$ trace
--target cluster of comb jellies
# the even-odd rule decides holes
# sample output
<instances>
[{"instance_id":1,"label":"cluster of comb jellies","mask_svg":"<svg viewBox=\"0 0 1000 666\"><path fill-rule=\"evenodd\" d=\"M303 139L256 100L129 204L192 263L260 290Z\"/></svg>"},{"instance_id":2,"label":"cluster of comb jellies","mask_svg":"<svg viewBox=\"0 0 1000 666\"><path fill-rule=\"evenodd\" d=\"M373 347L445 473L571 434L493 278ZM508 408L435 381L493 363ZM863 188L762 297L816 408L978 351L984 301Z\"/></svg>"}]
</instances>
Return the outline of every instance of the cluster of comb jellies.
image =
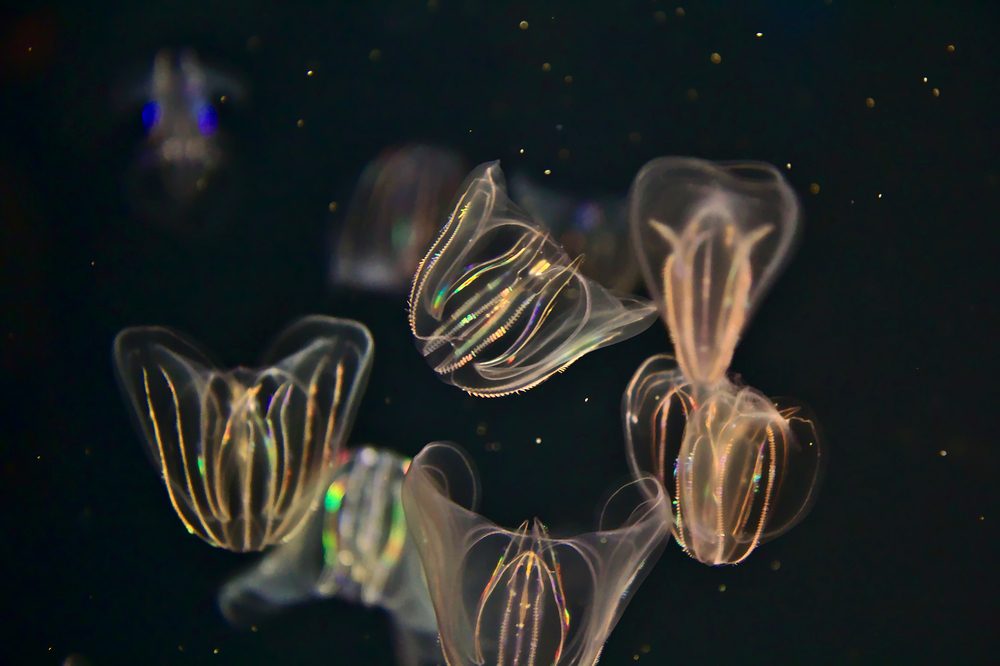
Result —
<instances>
[{"instance_id":1,"label":"cluster of comb jellies","mask_svg":"<svg viewBox=\"0 0 1000 666\"><path fill-rule=\"evenodd\" d=\"M648 163L635 178L631 194L630 219L633 242L648 287L669 330L677 358L661 354L644 361L624 392L623 411L628 457L635 474L650 473L663 482L673 498L673 534L689 555L708 564L739 563L762 541L787 530L806 514L813 498L823 460L814 424L801 407L778 404L751 388L739 385L726 376L740 333L791 250L798 224L798 203L779 171L764 163L714 163L688 158L662 158Z\"/></svg>"},{"instance_id":2,"label":"cluster of comb jellies","mask_svg":"<svg viewBox=\"0 0 1000 666\"><path fill-rule=\"evenodd\" d=\"M342 452L372 361L372 337L358 322L313 316L295 323L280 336L259 370L219 370L193 342L157 326L125 330L115 341L116 370L152 459L161 472L171 504L187 529L215 546L239 552L272 548L256 565L224 584L219 596L220 609L234 624L244 624L289 605L317 597L335 597L388 610L395 626L401 663L540 665L596 664L604 642L671 532L690 555L709 564L735 563L803 517L813 499L822 461L814 424L799 407L777 403L726 376L740 333L792 247L799 218L796 198L777 170L760 163L716 164L694 159L663 158L641 169L630 194L629 220L637 259L655 303L613 293L580 270L581 263L508 199L498 164L482 164L469 175L443 229L417 268L410 295L410 326L420 351L441 378L474 395L489 397L528 390L592 351L638 334L652 323L657 307L669 329L677 356L655 355L643 363L627 387L623 405L628 457L635 479L612 494L593 532L557 538L537 519L506 530L476 513L480 491L472 462L449 443L429 443L413 461L369 446Z\"/></svg>"},{"instance_id":3,"label":"cluster of comb jellies","mask_svg":"<svg viewBox=\"0 0 1000 666\"><path fill-rule=\"evenodd\" d=\"M115 340L114 357L119 380L153 461L161 473L171 505L188 531L217 547L237 552L269 550L254 566L223 585L218 598L222 613L235 625L248 625L285 607L315 598L332 597L387 610L396 629L398 662L407 666L441 662L436 623L418 555L408 537L399 492L410 461L392 452L371 447L342 450L366 383L374 349L369 331L358 322L311 315L293 324L280 335L259 369L220 370L203 351L180 334L161 327L126 328Z\"/></svg>"}]
</instances>

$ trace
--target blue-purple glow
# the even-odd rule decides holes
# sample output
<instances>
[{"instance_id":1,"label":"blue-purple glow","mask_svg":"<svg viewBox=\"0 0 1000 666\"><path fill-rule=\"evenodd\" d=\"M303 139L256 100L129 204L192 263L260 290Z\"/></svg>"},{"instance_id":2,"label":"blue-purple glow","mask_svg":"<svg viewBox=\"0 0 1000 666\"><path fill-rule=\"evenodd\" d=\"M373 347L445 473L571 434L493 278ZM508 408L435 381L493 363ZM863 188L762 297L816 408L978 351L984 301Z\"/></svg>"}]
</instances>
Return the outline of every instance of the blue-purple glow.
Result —
<instances>
[{"instance_id":1,"label":"blue-purple glow","mask_svg":"<svg viewBox=\"0 0 1000 666\"><path fill-rule=\"evenodd\" d=\"M148 131L152 129L158 122L160 118L160 107L158 103L154 101L150 101L143 105L141 112L142 121L144 128Z\"/></svg>"},{"instance_id":2,"label":"blue-purple glow","mask_svg":"<svg viewBox=\"0 0 1000 666\"><path fill-rule=\"evenodd\" d=\"M197 118L199 130L202 135L208 136L214 134L217 128L218 122L217 112L212 105L207 103L198 107L197 112Z\"/></svg>"},{"instance_id":3,"label":"blue-purple glow","mask_svg":"<svg viewBox=\"0 0 1000 666\"><path fill-rule=\"evenodd\" d=\"M585 232L590 232L600 225L603 216L601 208L596 203L590 202L585 202L578 207L575 212L576 222L575 226Z\"/></svg>"}]
</instances>

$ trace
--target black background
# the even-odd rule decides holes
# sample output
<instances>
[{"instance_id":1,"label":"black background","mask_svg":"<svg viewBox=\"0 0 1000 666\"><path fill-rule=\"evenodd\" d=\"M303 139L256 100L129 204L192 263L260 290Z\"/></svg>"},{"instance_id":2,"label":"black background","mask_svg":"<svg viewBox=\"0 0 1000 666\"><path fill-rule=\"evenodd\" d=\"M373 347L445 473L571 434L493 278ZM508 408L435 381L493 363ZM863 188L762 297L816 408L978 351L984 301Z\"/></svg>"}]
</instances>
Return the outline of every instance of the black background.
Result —
<instances>
[{"instance_id":1,"label":"black background","mask_svg":"<svg viewBox=\"0 0 1000 666\"><path fill-rule=\"evenodd\" d=\"M664 327L589 356L526 395L478 400L436 380L409 340L404 298L329 291L327 284L329 201L345 201L363 165L384 147L415 139L444 143L476 163L496 158L574 192L623 192L642 163L663 154L759 159L782 165L802 200L805 230L801 245L744 334L732 368L768 395L791 395L811 405L822 425L830 461L818 503L803 523L737 567L705 568L671 543L608 640L602 663L923 663L986 663L996 651L996 290L998 17L995 3L820 1L685 4L627 3L270 3L31 3L2 15L0 179L2 372L0 555L4 566L0 659L4 663L85 663L392 664L387 623L381 614L332 601L295 609L247 633L228 628L213 605L217 585L249 559L211 548L183 532L132 430L111 370L110 340L124 326L159 323L184 330L230 364L254 361L272 335L298 315L316 312L359 318L373 330L377 350L372 377L351 438L414 454L428 441L451 438L469 450L481 468L487 516L506 525L537 514L557 531L587 527L605 492L626 476L619 408L622 389L642 359L670 348ZM142 140L136 108L120 103L163 47L188 46L246 83L248 98L222 112L234 181L217 231L191 235L134 214L124 185Z\"/></svg>"}]
</instances>

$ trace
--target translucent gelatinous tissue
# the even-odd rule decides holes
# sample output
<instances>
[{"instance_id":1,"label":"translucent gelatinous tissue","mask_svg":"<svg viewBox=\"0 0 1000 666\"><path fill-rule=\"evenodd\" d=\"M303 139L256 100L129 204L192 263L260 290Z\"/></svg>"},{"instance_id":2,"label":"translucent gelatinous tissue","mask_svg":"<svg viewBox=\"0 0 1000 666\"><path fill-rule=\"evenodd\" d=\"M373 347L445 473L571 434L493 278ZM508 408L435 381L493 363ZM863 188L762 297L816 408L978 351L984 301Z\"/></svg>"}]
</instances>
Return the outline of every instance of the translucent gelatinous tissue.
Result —
<instances>
[{"instance_id":1,"label":"translucent gelatinous tissue","mask_svg":"<svg viewBox=\"0 0 1000 666\"><path fill-rule=\"evenodd\" d=\"M640 478L616 492L604 508L597 531L564 538L551 537L538 519L511 530L497 526L475 512L479 492L475 472L469 459L451 444L429 444L415 459L402 485L408 527L421 556L437 617L443 652L452 666L483 664L530 666L596 664L606 638L617 622L630 597L653 564L668 536L670 515L662 485L649 477Z\"/></svg>"},{"instance_id":2,"label":"translucent gelatinous tissue","mask_svg":"<svg viewBox=\"0 0 1000 666\"><path fill-rule=\"evenodd\" d=\"M634 375L624 394L623 409L628 459L635 475L652 474L663 482L673 499L673 533L679 544L693 557L707 564L737 563L743 560L759 543L782 534L804 517L814 500L824 461L815 425L801 407L781 407L750 387L738 387L725 378L709 388L688 382L671 356L659 355L649 358Z\"/></svg>"},{"instance_id":3,"label":"translucent gelatinous tissue","mask_svg":"<svg viewBox=\"0 0 1000 666\"><path fill-rule=\"evenodd\" d=\"M405 292L420 261L446 216L467 169L462 158L456 153L436 146L415 144L385 151L365 167L351 200L336 245L331 270L332 281L343 286L391 292Z\"/></svg>"},{"instance_id":4,"label":"translucent gelatinous tissue","mask_svg":"<svg viewBox=\"0 0 1000 666\"><path fill-rule=\"evenodd\" d=\"M178 232L199 233L215 229L226 219L239 193L238 161L232 160L225 132L219 127L222 106L231 106L246 96L243 86L233 77L204 65L194 51L185 49L175 52L165 49L156 53L151 73L145 83L125 93L123 101L130 109L141 104L140 116L147 136L141 152L127 177L127 186L136 214Z\"/></svg>"},{"instance_id":5,"label":"translucent gelatinous tissue","mask_svg":"<svg viewBox=\"0 0 1000 666\"><path fill-rule=\"evenodd\" d=\"M636 175L630 197L630 220L633 242L648 287L670 331L678 362L685 376L697 384L710 385L724 378L743 327L791 251L797 229L799 209L795 195L776 167L760 162L712 162L691 158L667 157L651 161Z\"/></svg>"},{"instance_id":6,"label":"translucent gelatinous tissue","mask_svg":"<svg viewBox=\"0 0 1000 666\"><path fill-rule=\"evenodd\" d=\"M161 327L126 328L114 342L114 358L118 377L154 463L160 469L171 504L188 530L211 544L234 551L254 551L287 539L299 528L329 482L339 447L348 433L369 373L373 343L368 329L355 321L313 316L298 321L283 332L266 355L261 369L219 370L198 347L179 334Z\"/></svg>"},{"instance_id":7,"label":"translucent gelatinous tissue","mask_svg":"<svg viewBox=\"0 0 1000 666\"><path fill-rule=\"evenodd\" d=\"M293 539L270 550L256 565L226 582L219 592L219 607L232 624L244 626L259 622L264 616L312 599L332 597L386 610L395 628L400 665L442 663L434 614L418 555L407 533L400 494L403 477L411 461L389 450L367 446L343 452L322 504Z\"/></svg>"},{"instance_id":8,"label":"translucent gelatinous tissue","mask_svg":"<svg viewBox=\"0 0 1000 666\"><path fill-rule=\"evenodd\" d=\"M649 303L628 297L619 297L579 273L579 259L571 260L561 246L508 200L500 167L497 162L480 165L468 176L448 221L417 270L409 298L410 325L419 350L442 379L478 396L492 397L529 389L589 352L636 335L650 325L655 310Z\"/></svg>"}]
</instances>

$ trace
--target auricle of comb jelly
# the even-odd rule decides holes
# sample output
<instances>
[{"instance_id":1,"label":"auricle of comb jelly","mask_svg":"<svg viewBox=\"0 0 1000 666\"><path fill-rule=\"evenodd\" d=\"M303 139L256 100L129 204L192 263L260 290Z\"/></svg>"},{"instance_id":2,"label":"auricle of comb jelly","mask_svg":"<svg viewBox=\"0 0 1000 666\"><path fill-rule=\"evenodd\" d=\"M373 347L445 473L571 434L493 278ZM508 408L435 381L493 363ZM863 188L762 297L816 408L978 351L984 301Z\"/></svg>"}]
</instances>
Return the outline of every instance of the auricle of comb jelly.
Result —
<instances>
[{"instance_id":1,"label":"auricle of comb jelly","mask_svg":"<svg viewBox=\"0 0 1000 666\"><path fill-rule=\"evenodd\" d=\"M651 477L642 477L615 492L602 511L597 531L565 537L553 537L538 519L511 530L499 527L475 512L479 494L478 483L470 460L452 444L436 443L427 445L414 460L404 480L402 496L408 528L421 557L438 623L442 649L450 665L493 664L500 666L525 666L595 664L605 641L621 615L629 599L658 556L669 532L670 515L662 485Z\"/></svg>"},{"instance_id":2,"label":"auricle of comb jelly","mask_svg":"<svg viewBox=\"0 0 1000 666\"><path fill-rule=\"evenodd\" d=\"M798 203L793 192L776 167L760 162L712 162L691 158L666 157L646 163L635 178L630 195L630 223L633 242L646 283L669 330L682 374L694 383L708 386L723 379L743 328L790 253L798 227Z\"/></svg>"},{"instance_id":3,"label":"auricle of comb jelly","mask_svg":"<svg viewBox=\"0 0 1000 666\"><path fill-rule=\"evenodd\" d=\"M400 496L402 480L411 461L387 449L364 446L342 452L322 505L292 539L271 549L256 565L226 582L218 594L219 607L232 624L249 626L287 607L320 598L334 598L386 610L393 625L400 665L436 664L441 661L436 622L420 561L411 540L407 538L406 523Z\"/></svg>"},{"instance_id":4,"label":"auricle of comb jelly","mask_svg":"<svg viewBox=\"0 0 1000 666\"><path fill-rule=\"evenodd\" d=\"M199 348L178 333L157 326L122 330L114 342L114 358L119 381L150 456L161 473L171 505L189 532L218 547L236 551L256 551L290 538L316 505L335 468L336 455L351 425L369 373L373 343L367 328L354 321L312 315L293 324L279 336L257 371L242 367L219 370Z\"/></svg>"},{"instance_id":5,"label":"auricle of comb jelly","mask_svg":"<svg viewBox=\"0 0 1000 666\"><path fill-rule=\"evenodd\" d=\"M707 564L731 564L741 562L762 542L786 532L806 515L815 497L824 461L815 425L802 407L781 407L750 387L740 387L725 378L709 388L688 382L671 356L661 355L649 358L634 375L622 399L628 461L635 475L654 474L672 495L674 536L689 555Z\"/></svg>"},{"instance_id":6,"label":"auricle of comb jelly","mask_svg":"<svg viewBox=\"0 0 1000 666\"><path fill-rule=\"evenodd\" d=\"M616 296L579 272L580 257L573 261L550 235L509 200L498 163L480 165L466 178L449 219L416 271L409 299L409 324L421 354L442 379L476 396L493 397L530 389L589 352L636 335L650 325L655 310L650 303L626 296Z\"/></svg>"}]
</instances>

